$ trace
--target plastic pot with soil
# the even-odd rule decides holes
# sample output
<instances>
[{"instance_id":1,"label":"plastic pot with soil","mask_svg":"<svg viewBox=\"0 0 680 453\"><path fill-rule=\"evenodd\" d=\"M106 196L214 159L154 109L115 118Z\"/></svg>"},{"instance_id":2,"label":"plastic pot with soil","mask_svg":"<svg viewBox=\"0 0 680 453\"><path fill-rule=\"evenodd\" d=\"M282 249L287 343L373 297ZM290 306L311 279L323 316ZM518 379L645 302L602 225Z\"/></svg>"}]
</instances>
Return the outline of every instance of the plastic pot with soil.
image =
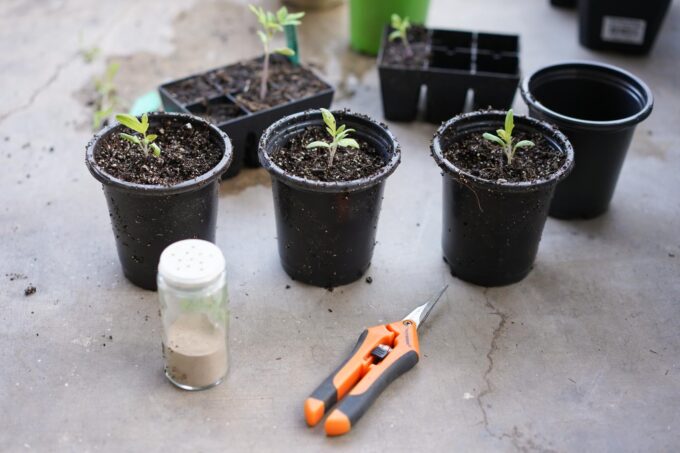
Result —
<instances>
[{"instance_id":1,"label":"plastic pot with soil","mask_svg":"<svg viewBox=\"0 0 680 453\"><path fill-rule=\"evenodd\" d=\"M413 23L426 23L430 0L350 0L350 44L353 50L371 55L377 55L380 47L381 37L385 25L389 23L392 14L397 14L403 17L408 17Z\"/></svg>"},{"instance_id":2,"label":"plastic pot with soil","mask_svg":"<svg viewBox=\"0 0 680 453\"><path fill-rule=\"evenodd\" d=\"M644 82L630 73L614 66L599 63L583 62L565 62L540 69L522 81L521 92L531 116L554 124L568 137L574 148L576 165L574 171L557 186L550 210L550 216L564 219L597 217L607 211L636 126L650 115L653 107L653 95Z\"/></svg>"},{"instance_id":3,"label":"plastic pot with soil","mask_svg":"<svg viewBox=\"0 0 680 453\"><path fill-rule=\"evenodd\" d=\"M165 110L172 112L184 112L199 116L214 124L230 136L234 150L234 163L225 176L235 176L244 164L248 166L259 166L257 155L257 144L263 131L275 121L290 114L313 108L329 107L333 99L334 89L311 70L303 66L296 66L283 56L272 56L270 70L269 90L266 98L261 100L258 93L262 63L261 57L218 68L161 85L159 91Z\"/></svg>"},{"instance_id":4,"label":"plastic pot with soil","mask_svg":"<svg viewBox=\"0 0 680 453\"><path fill-rule=\"evenodd\" d=\"M473 91L473 108L488 108L507 109L511 107L520 78L519 36L455 30L430 29L413 24L407 31L408 46L400 39L388 39L394 29L385 27L378 65L384 114L386 119L394 121L413 121L417 117L422 85L426 85L426 101L425 120L434 123L440 123L462 112L465 106L468 92Z\"/></svg>"},{"instance_id":5,"label":"plastic pot with soil","mask_svg":"<svg viewBox=\"0 0 680 453\"><path fill-rule=\"evenodd\" d=\"M567 138L554 127L538 120L521 116L514 116L513 144L529 139L535 146L524 148L518 147L510 163L501 146L486 139L482 135L504 128L506 111L478 111L455 117L443 124L435 134L431 146L433 158L443 171L443 215L442 238L443 255L453 275L466 281L483 286L501 286L521 281L530 271L534 263L555 185L571 171L573 164L573 151Z\"/></svg>"},{"instance_id":6,"label":"plastic pot with soil","mask_svg":"<svg viewBox=\"0 0 680 453\"><path fill-rule=\"evenodd\" d=\"M162 251L169 245L179 240L195 238L214 242L217 215L219 178L228 168L232 159L231 143L224 133L204 120L190 115L173 113L157 113L148 115L148 134L158 135L154 142L161 152L156 156L150 149L146 152L138 145L122 138L121 133L139 138L143 137L124 125L116 123L102 130L87 146L86 163L90 172L102 185L107 202L117 249L125 277L134 284L143 288L155 290L158 260Z\"/></svg>"},{"instance_id":7,"label":"plastic pot with soil","mask_svg":"<svg viewBox=\"0 0 680 453\"><path fill-rule=\"evenodd\" d=\"M259 154L263 167L271 174L279 253L282 267L293 279L316 286L332 287L349 283L361 278L370 265L375 244L377 226L386 178L395 170L401 160L398 142L385 126L363 115L345 111L333 112L336 125L335 131L350 130L349 135L342 140L333 156L329 147L309 146L316 141L332 144L333 139L328 132L321 112L317 110L299 113L282 119L272 125L262 136L259 147ZM350 145L345 139L355 140L356 147Z\"/></svg>"}]
</instances>

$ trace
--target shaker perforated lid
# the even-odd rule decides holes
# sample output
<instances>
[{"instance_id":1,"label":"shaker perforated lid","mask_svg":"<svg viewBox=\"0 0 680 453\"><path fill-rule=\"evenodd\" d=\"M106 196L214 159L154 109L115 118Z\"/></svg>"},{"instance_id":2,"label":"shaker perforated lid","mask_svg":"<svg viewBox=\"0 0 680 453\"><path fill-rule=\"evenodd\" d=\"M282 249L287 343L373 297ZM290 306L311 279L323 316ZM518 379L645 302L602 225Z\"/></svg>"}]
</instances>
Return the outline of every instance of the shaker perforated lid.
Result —
<instances>
[{"instance_id":1,"label":"shaker perforated lid","mask_svg":"<svg viewBox=\"0 0 680 453\"><path fill-rule=\"evenodd\" d=\"M169 285L185 288L194 288L203 286L211 283L217 279L225 269L225 259L220 249L214 244L205 240L193 239L188 239L176 242L165 248L160 257L158 269L159 274Z\"/></svg>"}]
</instances>

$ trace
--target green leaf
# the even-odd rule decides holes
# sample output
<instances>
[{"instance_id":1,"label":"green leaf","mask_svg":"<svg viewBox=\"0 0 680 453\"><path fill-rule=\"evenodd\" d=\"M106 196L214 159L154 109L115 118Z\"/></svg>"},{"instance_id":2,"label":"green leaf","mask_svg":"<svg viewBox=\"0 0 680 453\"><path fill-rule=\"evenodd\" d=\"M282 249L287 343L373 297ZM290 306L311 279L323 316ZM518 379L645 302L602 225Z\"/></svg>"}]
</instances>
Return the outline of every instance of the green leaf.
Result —
<instances>
[{"instance_id":1,"label":"green leaf","mask_svg":"<svg viewBox=\"0 0 680 453\"><path fill-rule=\"evenodd\" d=\"M513 109L509 109L506 115L505 122L505 130L508 136L508 140L505 141L509 141L509 138L511 138L514 127Z\"/></svg>"},{"instance_id":2,"label":"green leaf","mask_svg":"<svg viewBox=\"0 0 680 453\"><path fill-rule=\"evenodd\" d=\"M388 39L389 41L393 41L401 37L401 33L399 30L395 30L389 34Z\"/></svg>"},{"instance_id":3,"label":"green leaf","mask_svg":"<svg viewBox=\"0 0 680 453\"><path fill-rule=\"evenodd\" d=\"M343 125L345 124L341 125L337 128L336 135L339 135L343 133L344 130L345 132L346 126L347 125Z\"/></svg>"},{"instance_id":4,"label":"green leaf","mask_svg":"<svg viewBox=\"0 0 680 453\"><path fill-rule=\"evenodd\" d=\"M500 138L492 134L488 133L483 133L483 138L489 141L494 142L502 146L505 146L505 142Z\"/></svg>"},{"instance_id":5,"label":"green leaf","mask_svg":"<svg viewBox=\"0 0 680 453\"><path fill-rule=\"evenodd\" d=\"M334 117L332 113L328 110L324 108L320 108L324 122L330 129L332 132L329 133L333 136L337 135L336 134L336 122Z\"/></svg>"},{"instance_id":6,"label":"green leaf","mask_svg":"<svg viewBox=\"0 0 680 453\"><path fill-rule=\"evenodd\" d=\"M257 33L264 45L265 44L268 42L268 37L263 31L259 30L257 30Z\"/></svg>"},{"instance_id":7,"label":"green leaf","mask_svg":"<svg viewBox=\"0 0 680 453\"><path fill-rule=\"evenodd\" d=\"M148 143L150 143L154 141L157 137L157 135L155 134L150 134L145 137Z\"/></svg>"},{"instance_id":8,"label":"green leaf","mask_svg":"<svg viewBox=\"0 0 680 453\"><path fill-rule=\"evenodd\" d=\"M401 23L401 19L399 15L395 14L392 14L391 17L391 26L396 29L398 29L399 28Z\"/></svg>"},{"instance_id":9,"label":"green leaf","mask_svg":"<svg viewBox=\"0 0 680 453\"><path fill-rule=\"evenodd\" d=\"M315 141L306 145L307 150L308 149L321 147L325 148L329 148L331 146L327 143L322 141Z\"/></svg>"},{"instance_id":10,"label":"green leaf","mask_svg":"<svg viewBox=\"0 0 680 453\"><path fill-rule=\"evenodd\" d=\"M127 114L116 114L116 120L123 125L137 132L143 133L142 132L143 125L135 116Z\"/></svg>"},{"instance_id":11,"label":"green leaf","mask_svg":"<svg viewBox=\"0 0 680 453\"><path fill-rule=\"evenodd\" d=\"M305 12L299 12L297 13L292 13L288 15L287 19L289 20L293 20L298 21L305 16Z\"/></svg>"},{"instance_id":12,"label":"green leaf","mask_svg":"<svg viewBox=\"0 0 680 453\"><path fill-rule=\"evenodd\" d=\"M161 153L161 150L159 146L155 143L151 143L150 146L151 149L155 157L159 157Z\"/></svg>"},{"instance_id":13,"label":"green leaf","mask_svg":"<svg viewBox=\"0 0 680 453\"><path fill-rule=\"evenodd\" d=\"M148 115L147 113L144 113L141 118L141 121L142 129L140 132L143 134L145 134L148 129L149 124Z\"/></svg>"},{"instance_id":14,"label":"green leaf","mask_svg":"<svg viewBox=\"0 0 680 453\"><path fill-rule=\"evenodd\" d=\"M275 23L268 23L267 27L272 30L277 32L281 32L283 31L283 27L279 23Z\"/></svg>"},{"instance_id":15,"label":"green leaf","mask_svg":"<svg viewBox=\"0 0 680 453\"><path fill-rule=\"evenodd\" d=\"M114 78L114 77L117 73L121 65L117 62L113 62L111 63L110 63L106 70L106 77L109 81Z\"/></svg>"},{"instance_id":16,"label":"green leaf","mask_svg":"<svg viewBox=\"0 0 680 453\"><path fill-rule=\"evenodd\" d=\"M499 129L495 132L497 132L497 136L507 143L509 140L509 138L505 130L501 129Z\"/></svg>"},{"instance_id":17,"label":"green leaf","mask_svg":"<svg viewBox=\"0 0 680 453\"><path fill-rule=\"evenodd\" d=\"M273 52L286 56L291 56L295 55L295 53L292 49L288 48L280 48L278 49L277 49Z\"/></svg>"},{"instance_id":18,"label":"green leaf","mask_svg":"<svg viewBox=\"0 0 680 453\"><path fill-rule=\"evenodd\" d=\"M288 15L287 7L283 6L277 11L276 16L280 23L283 23L286 19Z\"/></svg>"},{"instance_id":19,"label":"green leaf","mask_svg":"<svg viewBox=\"0 0 680 453\"><path fill-rule=\"evenodd\" d=\"M346 138L339 141L338 140L338 145L342 147L349 147L359 149L360 147L356 140L350 138Z\"/></svg>"},{"instance_id":20,"label":"green leaf","mask_svg":"<svg viewBox=\"0 0 680 453\"><path fill-rule=\"evenodd\" d=\"M124 133L119 133L120 138L124 139L125 140L134 144L140 145L141 143L139 137Z\"/></svg>"},{"instance_id":21,"label":"green leaf","mask_svg":"<svg viewBox=\"0 0 680 453\"><path fill-rule=\"evenodd\" d=\"M517 143L514 146L513 150L515 150L518 148L530 148L536 145L531 141L529 140L522 140Z\"/></svg>"},{"instance_id":22,"label":"green leaf","mask_svg":"<svg viewBox=\"0 0 680 453\"><path fill-rule=\"evenodd\" d=\"M281 25L288 26L288 25L293 26L299 26L301 23L301 21L297 20L287 19L287 20L281 23Z\"/></svg>"},{"instance_id":23,"label":"green leaf","mask_svg":"<svg viewBox=\"0 0 680 453\"><path fill-rule=\"evenodd\" d=\"M250 10L255 14L259 21L263 23L263 25L265 20L266 22L266 14L265 16L264 11L260 6L259 8L252 5L249 5Z\"/></svg>"}]
</instances>

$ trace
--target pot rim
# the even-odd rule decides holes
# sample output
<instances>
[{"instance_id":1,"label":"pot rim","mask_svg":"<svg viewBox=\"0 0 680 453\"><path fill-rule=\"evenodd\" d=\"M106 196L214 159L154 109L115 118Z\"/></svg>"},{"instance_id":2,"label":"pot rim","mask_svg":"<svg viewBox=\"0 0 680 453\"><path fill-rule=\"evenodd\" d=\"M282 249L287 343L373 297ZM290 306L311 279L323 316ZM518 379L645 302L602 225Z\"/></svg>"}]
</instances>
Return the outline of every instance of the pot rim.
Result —
<instances>
[{"instance_id":1,"label":"pot rim","mask_svg":"<svg viewBox=\"0 0 680 453\"><path fill-rule=\"evenodd\" d=\"M443 154L440 138L448 128L461 123L468 123L473 125L478 121L486 121L491 120L498 123L499 127L502 127L507 112L499 110L480 110L458 115L443 123L434 134L430 147L432 156L440 168L449 175L460 180L465 184L470 183L483 188L515 192L524 192L536 190L549 185L555 184L567 176L573 168L574 162L574 155L573 148L567 137L554 126L546 122L523 115L514 115L515 125L527 127L551 139L565 154L565 160L560 168L546 178L529 181L513 182L498 182L473 175L469 172L460 168L445 158Z\"/></svg>"},{"instance_id":2,"label":"pot rim","mask_svg":"<svg viewBox=\"0 0 680 453\"><path fill-rule=\"evenodd\" d=\"M377 185L394 172L401 160L401 149L399 143L385 124L378 122L366 115L356 113L346 109L342 110L333 110L332 112L339 125L343 119L353 121L382 134L391 147L391 157L379 171L369 176L348 181L320 181L303 178L289 173L285 171L271 160L269 153L265 151L270 143L267 143L281 131L287 129L306 120L311 120L311 124L317 125L324 125L320 109L310 109L292 114L280 119L269 126L261 136L258 147L258 151L260 162L265 169L274 177L289 185L300 189L318 192L352 192L368 188ZM361 125L352 125L358 132Z\"/></svg>"},{"instance_id":3,"label":"pot rim","mask_svg":"<svg viewBox=\"0 0 680 453\"><path fill-rule=\"evenodd\" d=\"M521 95L525 103L530 107L534 108L552 120L566 125L596 129L600 130L615 129L637 124L647 118L651 113L654 101L652 92L645 82L633 74L621 68L609 64L584 60L575 60L563 62L542 67L523 79L520 86ZM539 77L556 76L567 71L576 71L582 75L587 75L590 79L609 84L625 85L625 90L635 92L636 97L640 99L641 107L635 114L614 120L600 121L582 119L562 114L543 105L532 93L530 87Z\"/></svg>"},{"instance_id":4,"label":"pot rim","mask_svg":"<svg viewBox=\"0 0 680 453\"><path fill-rule=\"evenodd\" d=\"M168 118L183 119L193 123L205 126L221 139L224 151L221 160L211 169L199 176L171 186L159 185L151 185L129 182L113 176L107 173L98 166L95 159L95 151L101 139L123 127L120 123L115 122L96 133L86 147L86 164L93 177L105 185L124 191L147 195L169 195L183 193L201 187L218 179L229 167L233 159L233 151L231 142L227 134L215 126L201 118L190 114L173 112L152 112L148 114L150 122L156 119Z\"/></svg>"}]
</instances>

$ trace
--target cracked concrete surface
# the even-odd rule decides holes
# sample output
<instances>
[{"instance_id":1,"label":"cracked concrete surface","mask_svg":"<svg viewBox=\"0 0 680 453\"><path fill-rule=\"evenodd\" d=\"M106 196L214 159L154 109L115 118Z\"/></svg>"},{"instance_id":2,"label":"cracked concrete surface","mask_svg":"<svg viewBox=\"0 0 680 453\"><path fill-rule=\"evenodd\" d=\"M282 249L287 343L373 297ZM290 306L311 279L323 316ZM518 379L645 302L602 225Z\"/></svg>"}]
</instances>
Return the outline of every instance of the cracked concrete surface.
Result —
<instances>
[{"instance_id":1,"label":"cracked concrete surface","mask_svg":"<svg viewBox=\"0 0 680 453\"><path fill-rule=\"evenodd\" d=\"M441 192L439 172L429 155L428 143L436 127L425 123L389 124L403 147L403 163L387 183L369 286L363 280L331 292L291 282L278 263L270 184L262 170L249 170L221 186L217 241L227 257L231 298L231 370L225 383L210 391L189 394L175 389L162 376L157 296L129 285L121 275L103 195L83 164L91 113L82 95L110 61L120 61L119 95L127 103L166 80L256 55L259 46L245 0L148 1L88 2L84 0L4 1L0 4L0 294L0 451L159 451L173 449L192 451L317 451L331 448L343 451L677 451L680 446L680 234L678 103L680 40L680 3L672 6L654 52L646 59L590 52L577 44L575 14L537 0L472 2L433 0L428 22L431 26L521 33L523 72L564 59L596 59L623 66L643 78L656 94L655 112L637 129L610 212L597 220L578 222L548 220L534 270L521 284L485 290L450 277L440 253ZM348 437L327 440L319 428L307 429L302 416L302 401L349 350L364 326L398 319L446 282L450 288L421 331L421 363L387 389ZM316 66L337 88L335 107L347 107L382 118L374 60L347 51L347 10L342 8L309 14L301 31L302 59ZM90 65L77 55L81 47L100 46L102 54ZM35 295L23 296L28 285L37 287ZM527 111L519 99L514 109Z\"/></svg>"}]
</instances>

